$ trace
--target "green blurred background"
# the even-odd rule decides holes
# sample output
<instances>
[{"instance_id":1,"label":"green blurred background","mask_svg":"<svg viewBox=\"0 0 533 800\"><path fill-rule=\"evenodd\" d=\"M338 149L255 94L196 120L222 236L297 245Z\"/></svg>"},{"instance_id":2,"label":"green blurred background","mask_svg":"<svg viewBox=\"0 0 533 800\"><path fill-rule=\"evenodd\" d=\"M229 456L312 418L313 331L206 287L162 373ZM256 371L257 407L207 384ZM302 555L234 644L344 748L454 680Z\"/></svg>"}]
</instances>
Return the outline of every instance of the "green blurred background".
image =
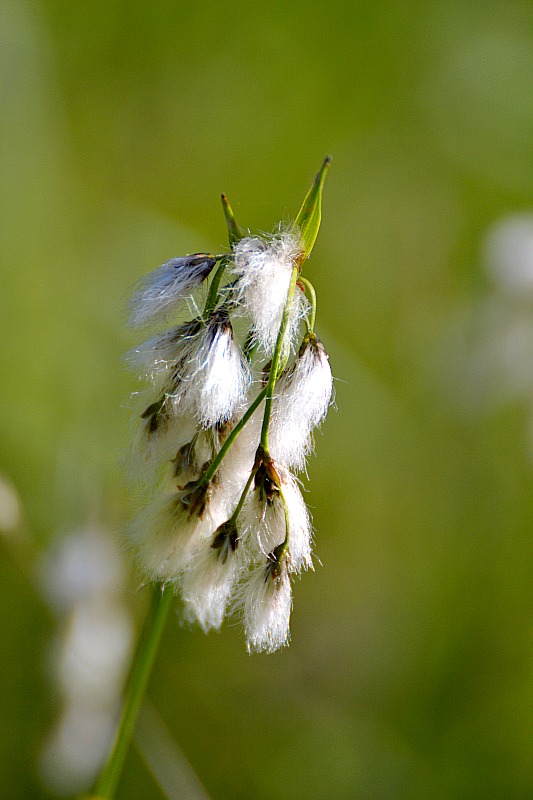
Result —
<instances>
[{"instance_id":1,"label":"green blurred background","mask_svg":"<svg viewBox=\"0 0 533 800\"><path fill-rule=\"evenodd\" d=\"M325 154L334 156L324 195L322 230L306 272L318 291L318 325L336 376L337 405L319 435L307 482L321 566L296 584L291 647L273 656L247 656L238 624L208 636L170 621L149 691L151 708L129 760L118 798L160 798L167 755L184 789L167 790L168 797L437 800L533 798L533 551L531 546L533 391L533 4L527 1L389 0L382 2L177 2L6 0L1 9L1 241L0 560L1 636L0 797L51 798L83 789L88 778L61 776L61 758L49 761L50 739L74 690L58 682L61 646L71 627L76 591L54 604L54 564L73 531L97 529L116 542L134 504L119 465L128 440L128 394L136 388L120 357L137 339L124 325L123 304L137 278L169 257L200 250L219 251L227 242L218 194L226 191L242 226L265 230L294 214ZM118 568L106 590L139 625L146 599ZM84 749L85 736L83 723L66 739Z\"/></svg>"}]
</instances>

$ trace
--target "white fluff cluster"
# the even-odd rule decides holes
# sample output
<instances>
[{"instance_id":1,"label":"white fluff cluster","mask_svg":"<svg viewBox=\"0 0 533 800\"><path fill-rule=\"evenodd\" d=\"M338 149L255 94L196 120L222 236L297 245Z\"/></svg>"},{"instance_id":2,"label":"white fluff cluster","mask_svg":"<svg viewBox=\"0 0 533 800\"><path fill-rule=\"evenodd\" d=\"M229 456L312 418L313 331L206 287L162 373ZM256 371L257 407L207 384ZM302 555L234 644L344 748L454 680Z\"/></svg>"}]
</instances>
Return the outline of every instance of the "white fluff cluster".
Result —
<instances>
[{"instance_id":1,"label":"white fluff cluster","mask_svg":"<svg viewBox=\"0 0 533 800\"><path fill-rule=\"evenodd\" d=\"M285 466L301 471L305 468L306 458L313 449L313 431L325 418L332 399L333 389L333 380L329 360L322 343L315 334L306 336L298 356L293 365L282 374L276 385L276 396L274 400L272 422L269 435L271 452L275 459Z\"/></svg>"},{"instance_id":2,"label":"white fluff cluster","mask_svg":"<svg viewBox=\"0 0 533 800\"><path fill-rule=\"evenodd\" d=\"M153 337L130 352L126 357L130 364L143 372L152 381L157 392L165 394L164 413L170 416L194 416L202 427L207 428L227 421L244 401L251 379L249 367L235 338L227 310L220 309L206 320L193 320L164 333Z\"/></svg>"},{"instance_id":3,"label":"white fluff cluster","mask_svg":"<svg viewBox=\"0 0 533 800\"><path fill-rule=\"evenodd\" d=\"M267 356L272 356L283 313L293 267L301 256L301 247L298 235L292 230L281 232L268 238L252 237L245 237L234 247L232 272L238 277L237 288L239 300L243 311L251 320L253 327L253 340L259 344ZM307 301L302 291L297 289L290 307L287 331L285 338L286 347L290 347L296 335L299 323L307 311Z\"/></svg>"},{"instance_id":4,"label":"white fluff cluster","mask_svg":"<svg viewBox=\"0 0 533 800\"><path fill-rule=\"evenodd\" d=\"M290 533L287 552L288 563L291 572L299 572L303 569L312 568L312 531L309 513L296 480L281 464L275 463L274 468L279 477L280 487L269 499L258 487L248 497L243 510L242 522L244 534L257 554L268 557L285 541L287 521Z\"/></svg>"},{"instance_id":5,"label":"white fluff cluster","mask_svg":"<svg viewBox=\"0 0 533 800\"><path fill-rule=\"evenodd\" d=\"M170 259L139 281L129 307L129 324L133 327L141 327L153 322L167 321L169 314L173 313L180 302L185 299L202 283L212 270L218 259L210 254L199 253L194 255Z\"/></svg>"},{"instance_id":6,"label":"white fluff cluster","mask_svg":"<svg viewBox=\"0 0 533 800\"><path fill-rule=\"evenodd\" d=\"M249 577L244 605L244 628L249 652L263 652L272 653L289 643L290 632L289 627L292 604L292 593L290 579L286 566L282 564L278 574L276 570L277 565L268 562L258 564Z\"/></svg>"},{"instance_id":7,"label":"white fluff cluster","mask_svg":"<svg viewBox=\"0 0 533 800\"><path fill-rule=\"evenodd\" d=\"M267 356L281 369L297 348L297 335L309 305L300 286L291 294L302 260L300 238L294 230L285 230L269 237L245 237L235 244L231 255L220 261L230 280L220 286L221 268L211 285L203 315L155 335L129 352L126 359L152 387L140 412L135 443L136 463L157 475L157 485L152 481L153 500L130 526L128 536L140 573L147 580L171 583L182 596L185 620L199 623L205 631L219 628L227 614L241 614L249 652L271 652L288 643L292 596L291 576L312 568L312 523L298 483L289 470L302 468L312 445L312 431L325 417L332 395L332 379L326 352L314 333L308 332L293 363L281 373L276 387L271 365L262 365ZM136 325L166 317L183 297L203 281L218 258L200 255L169 261L141 283L131 304L131 322ZM249 319L251 330L242 332L251 348L241 348L231 320L236 316ZM257 345L256 386L252 385L253 347ZM283 341L278 337L286 308L289 316ZM266 401L266 391L272 392L272 403Z\"/></svg>"},{"instance_id":8,"label":"white fluff cluster","mask_svg":"<svg viewBox=\"0 0 533 800\"><path fill-rule=\"evenodd\" d=\"M204 546L200 548L185 573L181 582L181 586L186 616L189 621L197 621L205 631L220 628L233 592L247 565L245 549L239 540L237 529L226 531L223 524L220 533L216 532ZM220 544L215 548L215 543Z\"/></svg>"},{"instance_id":9,"label":"white fluff cluster","mask_svg":"<svg viewBox=\"0 0 533 800\"><path fill-rule=\"evenodd\" d=\"M144 509L130 528L129 537L141 572L150 580L157 580L173 582L179 579L205 541L209 539L213 531L223 522L224 516L218 503L212 501L208 496L201 498L199 506L191 509L190 504L190 490L186 488L172 493L162 495Z\"/></svg>"}]
</instances>

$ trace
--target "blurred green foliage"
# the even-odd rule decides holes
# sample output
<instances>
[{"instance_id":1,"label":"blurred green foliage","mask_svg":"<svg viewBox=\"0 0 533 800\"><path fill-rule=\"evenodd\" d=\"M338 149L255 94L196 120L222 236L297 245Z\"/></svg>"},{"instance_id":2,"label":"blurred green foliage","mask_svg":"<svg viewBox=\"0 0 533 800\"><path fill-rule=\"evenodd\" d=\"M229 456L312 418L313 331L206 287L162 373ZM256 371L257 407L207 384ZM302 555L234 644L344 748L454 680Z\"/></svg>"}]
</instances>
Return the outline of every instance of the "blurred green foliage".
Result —
<instances>
[{"instance_id":1,"label":"blurred green foliage","mask_svg":"<svg viewBox=\"0 0 533 800\"><path fill-rule=\"evenodd\" d=\"M322 228L306 272L318 290L318 326L336 375L338 412L331 412L310 467L308 500L314 512L317 553L324 565L296 585L291 648L273 656L247 657L238 625L209 636L169 623L149 697L212 798L448 800L533 797L533 629L532 468L526 437L528 397L463 413L449 368L462 344L452 325L459 311L468 322L490 288L481 262L485 232L502 216L531 209L533 118L533 7L530 1L418 0L223 3L9 0L2 9L1 212L0 471L18 490L25 519L20 533L1 543L2 655L0 659L0 796L7 798L53 798L38 777L38 751L59 705L46 667L55 624L36 590L36 558L51 543L95 516L118 535L133 506L119 466L128 439L127 395L136 387L119 360L135 338L123 327L123 304L136 278L173 255L224 248L227 234L218 196L226 191L241 226L265 230L294 215L325 154L334 158L324 195ZM119 798L161 797L135 748L131 753ZM141 615L143 600L132 587L131 602Z\"/></svg>"}]
</instances>

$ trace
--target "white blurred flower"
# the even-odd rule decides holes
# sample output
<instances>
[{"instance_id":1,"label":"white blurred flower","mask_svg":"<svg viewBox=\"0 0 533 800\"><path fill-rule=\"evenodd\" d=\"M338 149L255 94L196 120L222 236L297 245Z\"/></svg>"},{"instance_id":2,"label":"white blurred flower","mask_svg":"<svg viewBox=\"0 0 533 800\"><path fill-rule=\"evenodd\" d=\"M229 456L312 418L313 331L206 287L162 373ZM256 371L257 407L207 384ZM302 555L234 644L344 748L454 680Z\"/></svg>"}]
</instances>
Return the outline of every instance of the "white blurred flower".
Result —
<instances>
[{"instance_id":1,"label":"white blurred flower","mask_svg":"<svg viewBox=\"0 0 533 800\"><path fill-rule=\"evenodd\" d=\"M507 406L520 404L530 415L533 404L533 213L517 213L498 220L489 230L485 238L483 256L485 269L492 282L490 290L477 297L472 304L458 311L452 320L442 361L445 391L453 391L452 401L458 404L462 412L477 417Z\"/></svg>"},{"instance_id":2,"label":"white blurred flower","mask_svg":"<svg viewBox=\"0 0 533 800\"><path fill-rule=\"evenodd\" d=\"M113 594L123 585L125 573L122 557L118 545L107 532L94 524L74 531L60 541L59 545L48 552L43 560L40 570L43 588L50 605L58 611L68 611L81 601L89 601L95 596Z\"/></svg>"},{"instance_id":3,"label":"white blurred flower","mask_svg":"<svg viewBox=\"0 0 533 800\"><path fill-rule=\"evenodd\" d=\"M498 287L519 301L525 294L530 300L533 295L533 214L522 213L513 215L498 221L488 233L485 243L485 262L488 273Z\"/></svg>"},{"instance_id":4,"label":"white blurred flower","mask_svg":"<svg viewBox=\"0 0 533 800\"><path fill-rule=\"evenodd\" d=\"M0 476L0 532L10 536L15 533L21 524L22 520L22 515L20 502L18 494L13 484L6 479Z\"/></svg>"},{"instance_id":5,"label":"white blurred flower","mask_svg":"<svg viewBox=\"0 0 533 800\"><path fill-rule=\"evenodd\" d=\"M88 788L104 761L113 736L115 725L115 715L107 708L68 704L55 722L47 737L40 755L39 766L42 778L48 788L61 796L69 797Z\"/></svg>"},{"instance_id":6,"label":"white blurred flower","mask_svg":"<svg viewBox=\"0 0 533 800\"><path fill-rule=\"evenodd\" d=\"M43 559L40 570L45 597L58 614L59 629L52 666L62 702L62 710L46 737L40 756L40 772L47 786L55 792L69 796L87 788L102 765L112 738L116 721L116 709L122 690L131 652L133 633L133 621L124 599L124 567L121 553L113 537L100 527L90 524L66 537Z\"/></svg>"},{"instance_id":7,"label":"white blurred flower","mask_svg":"<svg viewBox=\"0 0 533 800\"><path fill-rule=\"evenodd\" d=\"M71 612L66 632L63 641L59 663L59 676L65 699L78 703L108 705L114 701L121 691L124 672L127 667L133 631L131 617L121 602L116 598L97 596L78 603Z\"/></svg>"}]
</instances>

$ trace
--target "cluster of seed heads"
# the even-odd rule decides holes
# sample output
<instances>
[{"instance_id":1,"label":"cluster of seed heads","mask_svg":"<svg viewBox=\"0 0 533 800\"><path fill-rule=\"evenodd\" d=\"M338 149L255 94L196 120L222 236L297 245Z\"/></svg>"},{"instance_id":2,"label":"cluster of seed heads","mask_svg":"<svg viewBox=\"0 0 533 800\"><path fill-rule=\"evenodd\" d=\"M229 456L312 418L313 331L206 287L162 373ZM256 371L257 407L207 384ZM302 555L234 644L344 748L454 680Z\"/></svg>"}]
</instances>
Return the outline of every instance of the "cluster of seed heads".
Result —
<instances>
[{"instance_id":1,"label":"cluster of seed heads","mask_svg":"<svg viewBox=\"0 0 533 800\"><path fill-rule=\"evenodd\" d=\"M307 296L315 293L300 273L305 258L300 230L294 226L266 236L236 236L229 254L219 255L200 253L167 261L139 282L130 304L130 323L137 328L157 324L165 328L128 353L127 360L149 385L138 419L132 459L150 485L151 499L131 525L128 536L143 579L172 585L181 595L186 618L207 629L219 628L227 614L242 615L248 650L272 652L288 642L292 595L291 576L312 567L312 525L295 473L305 470L306 459L313 449L313 431L325 417L332 398L332 378L328 357L314 330L314 310ZM192 319L182 320L193 309Z\"/></svg>"}]
</instances>

